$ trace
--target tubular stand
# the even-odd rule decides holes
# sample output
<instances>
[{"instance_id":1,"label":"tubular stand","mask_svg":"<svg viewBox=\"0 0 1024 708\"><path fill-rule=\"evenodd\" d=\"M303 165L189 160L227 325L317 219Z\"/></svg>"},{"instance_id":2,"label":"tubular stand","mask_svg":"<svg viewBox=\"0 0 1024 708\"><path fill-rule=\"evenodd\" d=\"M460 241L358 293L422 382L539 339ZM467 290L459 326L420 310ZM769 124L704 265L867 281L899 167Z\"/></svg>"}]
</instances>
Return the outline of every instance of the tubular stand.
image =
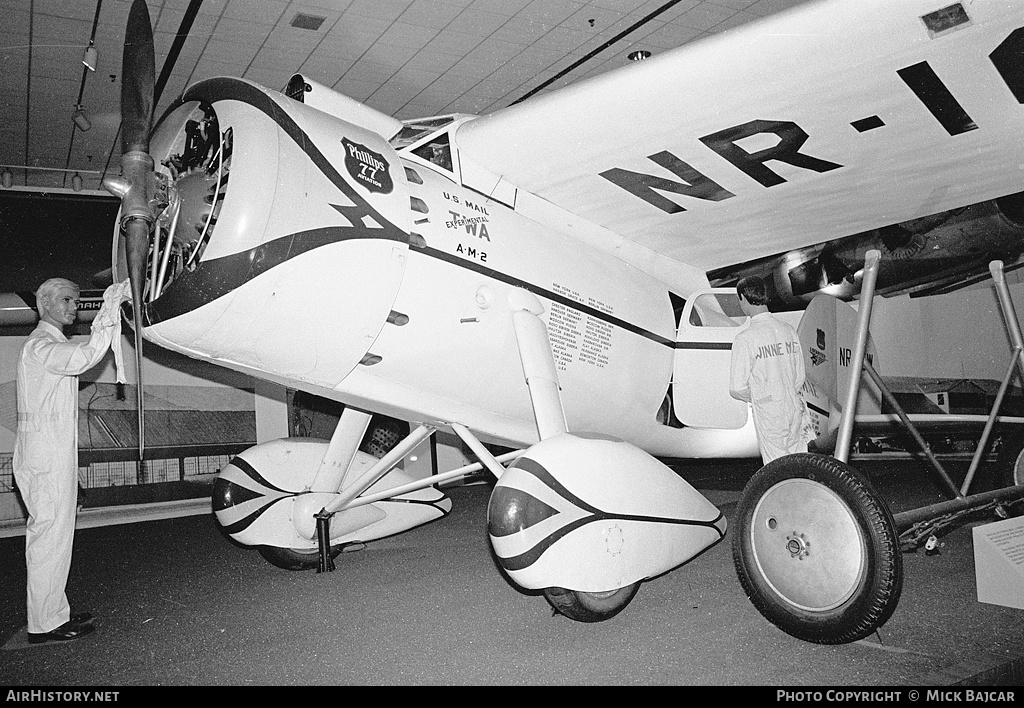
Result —
<instances>
[{"instance_id":1,"label":"tubular stand","mask_svg":"<svg viewBox=\"0 0 1024 708\"><path fill-rule=\"evenodd\" d=\"M835 457L842 462L848 462L857 403L860 389L861 371L864 360L869 329L870 317L880 255L879 250L871 250L866 253L864 274L861 289L855 345L850 365L851 377L843 410L836 446Z\"/></svg>"}]
</instances>

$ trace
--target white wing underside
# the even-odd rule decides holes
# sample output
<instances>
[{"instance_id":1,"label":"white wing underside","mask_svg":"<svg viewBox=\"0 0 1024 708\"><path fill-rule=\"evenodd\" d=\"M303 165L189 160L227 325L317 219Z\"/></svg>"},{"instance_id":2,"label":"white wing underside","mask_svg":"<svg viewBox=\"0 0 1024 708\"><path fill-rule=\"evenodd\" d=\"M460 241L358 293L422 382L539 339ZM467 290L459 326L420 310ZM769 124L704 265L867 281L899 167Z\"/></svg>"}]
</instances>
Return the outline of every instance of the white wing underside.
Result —
<instances>
[{"instance_id":1,"label":"white wing underside","mask_svg":"<svg viewBox=\"0 0 1024 708\"><path fill-rule=\"evenodd\" d=\"M705 271L1014 193L1024 188L1024 109L1013 90L1023 79L1006 66L1021 66L1023 42L1006 39L1024 24L1024 1L980 0L962 4L970 21L938 34L930 32L921 17L950 3L945 0L834 0L812 3L465 123L455 135L463 157L513 185L660 255ZM780 143L780 134L761 132L732 143L780 179L769 187L701 140L756 121L796 126L808 136L795 152L816 159L812 169L779 159L756 160L756 154ZM671 213L600 175L616 169L676 182L684 189L693 184L650 158L667 152L718 186L718 201L661 189L647 190L682 208ZM898 71L937 76L948 94L919 95ZM943 126L935 110L961 110L960 127ZM1000 46L1012 59L999 62L989 57Z\"/></svg>"}]
</instances>

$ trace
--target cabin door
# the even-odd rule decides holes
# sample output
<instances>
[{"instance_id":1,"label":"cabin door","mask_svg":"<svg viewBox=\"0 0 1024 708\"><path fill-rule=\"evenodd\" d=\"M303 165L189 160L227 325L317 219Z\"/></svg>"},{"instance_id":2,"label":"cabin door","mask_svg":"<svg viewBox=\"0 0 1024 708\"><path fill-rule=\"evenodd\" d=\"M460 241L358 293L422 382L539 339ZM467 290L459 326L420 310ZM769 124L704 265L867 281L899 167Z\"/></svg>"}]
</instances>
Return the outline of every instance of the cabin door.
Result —
<instances>
[{"instance_id":1,"label":"cabin door","mask_svg":"<svg viewBox=\"0 0 1024 708\"><path fill-rule=\"evenodd\" d=\"M738 297L734 288L721 288L696 293L688 299L682 313L676 339L673 378L673 406L676 419L686 426L704 428L737 429L746 425L749 405L729 396L729 379L732 343L748 318L740 310Z\"/></svg>"}]
</instances>

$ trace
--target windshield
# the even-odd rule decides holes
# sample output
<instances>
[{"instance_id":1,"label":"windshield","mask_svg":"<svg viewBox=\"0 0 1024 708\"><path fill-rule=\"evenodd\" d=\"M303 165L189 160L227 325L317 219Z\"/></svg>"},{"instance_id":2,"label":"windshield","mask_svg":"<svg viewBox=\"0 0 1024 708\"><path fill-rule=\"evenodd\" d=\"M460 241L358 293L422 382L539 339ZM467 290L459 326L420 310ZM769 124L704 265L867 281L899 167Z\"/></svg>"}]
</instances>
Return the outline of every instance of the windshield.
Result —
<instances>
[{"instance_id":1,"label":"windshield","mask_svg":"<svg viewBox=\"0 0 1024 708\"><path fill-rule=\"evenodd\" d=\"M390 143L396 150L400 150L416 142L431 132L435 132L453 122L455 118L454 114L432 118L423 119L406 122L404 127L395 137L391 139Z\"/></svg>"}]
</instances>

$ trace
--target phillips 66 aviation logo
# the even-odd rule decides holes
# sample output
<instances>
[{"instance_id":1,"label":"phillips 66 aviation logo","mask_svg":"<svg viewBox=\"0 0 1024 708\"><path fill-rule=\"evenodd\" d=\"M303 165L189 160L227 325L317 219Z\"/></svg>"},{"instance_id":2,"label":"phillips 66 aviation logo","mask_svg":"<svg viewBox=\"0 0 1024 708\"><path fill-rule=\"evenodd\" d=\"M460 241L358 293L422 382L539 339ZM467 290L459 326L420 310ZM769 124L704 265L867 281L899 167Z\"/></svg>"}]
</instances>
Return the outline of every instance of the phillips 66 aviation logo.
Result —
<instances>
[{"instance_id":1,"label":"phillips 66 aviation logo","mask_svg":"<svg viewBox=\"0 0 1024 708\"><path fill-rule=\"evenodd\" d=\"M393 183L388 170L389 165L383 155L370 149L363 145L349 141L346 137L341 140L345 151L345 166L351 176L370 191L387 194L393 190Z\"/></svg>"},{"instance_id":2,"label":"phillips 66 aviation logo","mask_svg":"<svg viewBox=\"0 0 1024 708\"><path fill-rule=\"evenodd\" d=\"M825 332L821 329L816 329L816 347L809 347L812 363L813 366L817 366L826 362L827 358L824 351L826 347Z\"/></svg>"}]
</instances>

